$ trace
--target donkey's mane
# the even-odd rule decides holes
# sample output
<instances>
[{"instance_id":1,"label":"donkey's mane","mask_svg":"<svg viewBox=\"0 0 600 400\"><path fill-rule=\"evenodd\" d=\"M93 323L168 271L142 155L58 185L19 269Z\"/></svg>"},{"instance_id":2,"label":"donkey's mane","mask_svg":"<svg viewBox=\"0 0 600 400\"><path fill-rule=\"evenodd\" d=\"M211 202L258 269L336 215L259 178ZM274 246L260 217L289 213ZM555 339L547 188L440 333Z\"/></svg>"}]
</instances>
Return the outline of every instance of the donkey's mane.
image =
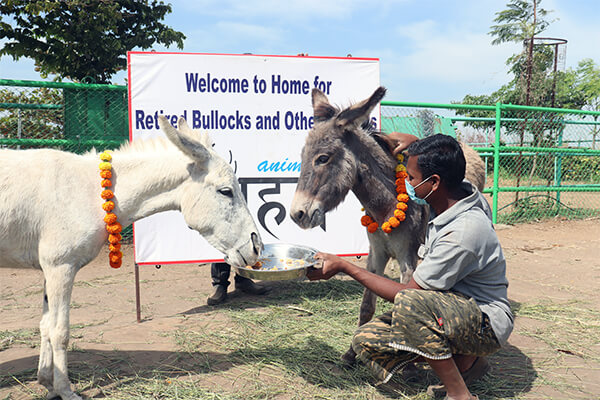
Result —
<instances>
[{"instance_id":1,"label":"donkey's mane","mask_svg":"<svg viewBox=\"0 0 600 400\"><path fill-rule=\"evenodd\" d=\"M175 150L176 148L167 138L163 137L157 137L152 139L142 140L137 140L123 143L117 151L124 152L154 152Z\"/></svg>"},{"instance_id":2,"label":"donkey's mane","mask_svg":"<svg viewBox=\"0 0 600 400\"><path fill-rule=\"evenodd\" d=\"M115 151L127 153L159 153L181 151L167 138L162 136L149 139L130 141L125 142L117 149ZM212 150L212 142L206 133L199 136L201 141L207 149ZM99 152L95 149L93 149L87 154L95 155Z\"/></svg>"},{"instance_id":3,"label":"donkey's mane","mask_svg":"<svg viewBox=\"0 0 600 400\"><path fill-rule=\"evenodd\" d=\"M392 162L394 159L389 150L388 146L385 141L382 137L386 134L378 130L373 129L369 126L365 127L363 123L363 127L359 128L359 131L362 130L363 132L356 132L368 146L370 154L376 157L382 161L382 162L386 162L385 157L389 158Z\"/></svg>"},{"instance_id":4,"label":"donkey's mane","mask_svg":"<svg viewBox=\"0 0 600 400\"><path fill-rule=\"evenodd\" d=\"M371 137L380 147L383 152L389 153L390 149L389 151L388 145L383 137L387 135L386 133L380 130L376 130L371 128L372 129L365 129L367 133L367 135Z\"/></svg>"},{"instance_id":5,"label":"donkey's mane","mask_svg":"<svg viewBox=\"0 0 600 400\"><path fill-rule=\"evenodd\" d=\"M389 154L390 151L387 144L383 138L387 134L382 131L373 128L370 120L365 120L362 124L357 130L357 134L362 135L360 136L371 138L380 148L384 153ZM349 114L344 116L350 119L352 119L350 114L357 111L352 109L353 103L351 103L347 108L343 109L336 105L331 106L335 111L334 116L340 116L345 117L341 114ZM371 149L375 151L378 150L374 145ZM389 158L393 158L391 154Z\"/></svg>"}]
</instances>

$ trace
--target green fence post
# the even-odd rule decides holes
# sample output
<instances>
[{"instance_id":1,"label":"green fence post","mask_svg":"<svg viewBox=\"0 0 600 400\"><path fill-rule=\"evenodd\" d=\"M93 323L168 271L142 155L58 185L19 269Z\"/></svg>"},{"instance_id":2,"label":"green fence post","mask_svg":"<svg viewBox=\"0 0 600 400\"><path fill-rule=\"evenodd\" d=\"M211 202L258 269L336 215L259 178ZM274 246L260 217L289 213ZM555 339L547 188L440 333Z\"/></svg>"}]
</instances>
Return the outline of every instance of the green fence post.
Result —
<instances>
[{"instance_id":1,"label":"green fence post","mask_svg":"<svg viewBox=\"0 0 600 400\"><path fill-rule=\"evenodd\" d=\"M557 152L558 156L555 156L555 179L554 186L561 186L562 178L562 162L563 154ZM562 147L563 143L563 134L565 126L564 123L559 129L557 147ZM561 192L557 191L556 195L557 209L560 210L561 200Z\"/></svg>"},{"instance_id":2,"label":"green fence post","mask_svg":"<svg viewBox=\"0 0 600 400\"><path fill-rule=\"evenodd\" d=\"M493 182L492 195L493 196L492 203L492 219L493 225L497 223L498 206L499 184L499 170L500 144L501 122L501 112L502 110L500 101L496 103L495 128L494 158Z\"/></svg>"}]
</instances>

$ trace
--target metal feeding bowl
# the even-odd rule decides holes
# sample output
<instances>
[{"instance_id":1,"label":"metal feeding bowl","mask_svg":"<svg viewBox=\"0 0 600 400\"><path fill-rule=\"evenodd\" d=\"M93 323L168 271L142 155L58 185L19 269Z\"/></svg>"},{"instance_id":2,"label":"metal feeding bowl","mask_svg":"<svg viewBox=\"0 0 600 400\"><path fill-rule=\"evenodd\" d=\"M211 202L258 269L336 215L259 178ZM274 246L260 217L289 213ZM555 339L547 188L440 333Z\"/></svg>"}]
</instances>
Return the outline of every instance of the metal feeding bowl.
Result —
<instances>
[{"instance_id":1,"label":"metal feeding bowl","mask_svg":"<svg viewBox=\"0 0 600 400\"><path fill-rule=\"evenodd\" d=\"M314 266L316 262L314 256L318 251L309 247L291 244L277 243L265 244L261 256L258 261L254 266L238 267L236 272L241 276L252 279L273 281L278 280L284 280L301 279L306 276L306 269L310 266Z\"/></svg>"}]
</instances>

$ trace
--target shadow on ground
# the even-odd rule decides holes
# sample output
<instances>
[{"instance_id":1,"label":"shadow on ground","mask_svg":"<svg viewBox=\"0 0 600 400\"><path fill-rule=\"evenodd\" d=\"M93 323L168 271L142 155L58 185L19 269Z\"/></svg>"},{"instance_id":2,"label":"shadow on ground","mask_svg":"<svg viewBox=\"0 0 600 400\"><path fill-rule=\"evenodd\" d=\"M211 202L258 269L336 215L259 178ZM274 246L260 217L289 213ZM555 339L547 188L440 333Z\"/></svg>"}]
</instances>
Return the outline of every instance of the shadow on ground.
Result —
<instances>
[{"instance_id":1,"label":"shadow on ground","mask_svg":"<svg viewBox=\"0 0 600 400\"><path fill-rule=\"evenodd\" d=\"M305 298L313 300L325 297L335 300L346 300L361 295L363 291L363 286L352 280L332 279L328 281L312 282L306 280L292 281L264 281L260 283L271 290L266 294L260 296L248 295L237 290L230 291L226 302L216 306L203 305L181 312L182 315L201 314L221 308L232 310L239 310L264 306L278 305L281 306L298 304L300 298Z\"/></svg>"}]
</instances>

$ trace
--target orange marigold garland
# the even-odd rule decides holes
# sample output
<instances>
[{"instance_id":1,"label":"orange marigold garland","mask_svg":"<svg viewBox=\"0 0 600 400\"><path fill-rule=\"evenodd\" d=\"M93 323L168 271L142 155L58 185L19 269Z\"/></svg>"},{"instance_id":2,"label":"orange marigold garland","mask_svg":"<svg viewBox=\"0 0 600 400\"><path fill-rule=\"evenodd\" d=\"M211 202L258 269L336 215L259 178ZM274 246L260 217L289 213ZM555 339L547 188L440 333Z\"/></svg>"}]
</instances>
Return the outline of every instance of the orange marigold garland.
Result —
<instances>
[{"instance_id":1,"label":"orange marigold garland","mask_svg":"<svg viewBox=\"0 0 600 400\"><path fill-rule=\"evenodd\" d=\"M405 220L406 216L405 212L408 208L409 197L406 192L405 181L407 177L406 169L403 164L404 158L400 153L397 157L398 161L395 171L397 200L396 209L393 216L383 223L381 227L382 231L389 234L395 228L399 226L401 222ZM366 226L368 233L373 233L379 228L379 224L373 220L370 216L364 215L361 219L361 225Z\"/></svg>"},{"instance_id":2,"label":"orange marigold garland","mask_svg":"<svg viewBox=\"0 0 600 400\"><path fill-rule=\"evenodd\" d=\"M108 239L109 243L109 263L112 268L119 268L122 264L122 256L120 240L123 238L120 234L122 230L121 224L117 222L117 215L111 212L115 206L113 201L114 195L113 191L107 188L112 187L112 163L111 165L112 157L108 151L104 151L99 157L102 162L99 164L101 180L101 187L105 188L101 193L101 197L106 200L102 207L106 214L104 218L106 225L106 229L109 234Z\"/></svg>"}]
</instances>

